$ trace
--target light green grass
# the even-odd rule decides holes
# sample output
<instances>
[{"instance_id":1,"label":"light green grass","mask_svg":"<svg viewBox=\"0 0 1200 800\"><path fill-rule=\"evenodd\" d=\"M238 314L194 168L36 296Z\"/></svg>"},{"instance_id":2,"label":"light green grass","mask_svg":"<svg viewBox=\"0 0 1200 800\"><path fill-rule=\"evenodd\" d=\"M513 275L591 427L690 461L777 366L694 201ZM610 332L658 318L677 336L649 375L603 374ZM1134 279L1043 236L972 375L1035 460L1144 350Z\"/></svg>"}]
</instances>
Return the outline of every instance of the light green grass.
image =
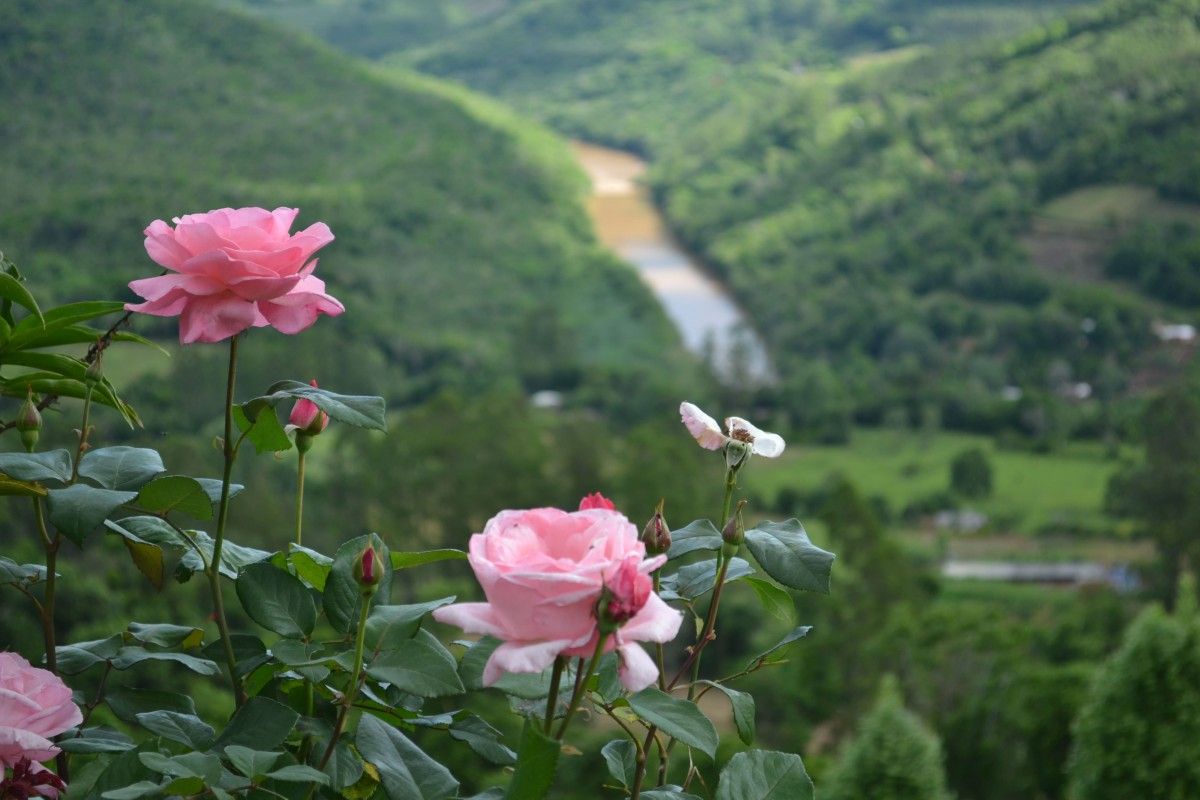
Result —
<instances>
[{"instance_id":1,"label":"light green grass","mask_svg":"<svg viewBox=\"0 0 1200 800\"><path fill-rule=\"evenodd\" d=\"M851 478L865 495L882 497L897 514L910 502L949 489L951 460L969 447L983 447L993 467L994 492L989 499L963 503L990 515L994 529L1031 533L1059 526L1068 530L1076 527L1103 528L1110 524L1101 510L1107 481L1120 464L1105 457L1101 444L1071 444L1058 453L1046 455L998 449L988 437L943 432L930 436L904 431L856 429L849 446L793 446L779 461L756 460L745 484L771 501L784 486L807 492L819 486L830 474L840 472Z\"/></svg>"},{"instance_id":2,"label":"light green grass","mask_svg":"<svg viewBox=\"0 0 1200 800\"><path fill-rule=\"evenodd\" d=\"M1115 223L1121 225L1135 224L1145 219L1174 220L1194 223L1200 220L1200 205L1163 199L1153 188L1131 184L1107 184L1084 188L1067 193L1047 203L1039 213L1039 217L1074 224L1105 226Z\"/></svg>"}]
</instances>

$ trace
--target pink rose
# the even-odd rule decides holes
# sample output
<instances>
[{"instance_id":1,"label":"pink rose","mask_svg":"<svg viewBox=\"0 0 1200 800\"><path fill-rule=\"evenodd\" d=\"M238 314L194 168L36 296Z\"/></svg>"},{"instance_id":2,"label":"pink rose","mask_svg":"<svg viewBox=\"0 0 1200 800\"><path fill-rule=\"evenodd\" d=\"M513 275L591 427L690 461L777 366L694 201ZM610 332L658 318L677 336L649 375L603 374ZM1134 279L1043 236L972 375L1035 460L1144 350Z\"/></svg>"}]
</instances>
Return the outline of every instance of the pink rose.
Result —
<instances>
[{"instance_id":1,"label":"pink rose","mask_svg":"<svg viewBox=\"0 0 1200 800\"><path fill-rule=\"evenodd\" d=\"M639 571L640 559L637 555L626 557L605 581L605 586L608 591L608 601L603 614L607 621L615 625L623 625L634 617L646 605L652 592L653 582L649 575Z\"/></svg>"},{"instance_id":2,"label":"pink rose","mask_svg":"<svg viewBox=\"0 0 1200 800\"><path fill-rule=\"evenodd\" d=\"M55 736L81 723L82 714L72 700L71 690L56 676L47 670L36 668L18 654L0 651L0 767L14 767L24 758L37 762L46 761L58 754L59 750L50 740Z\"/></svg>"},{"instance_id":3,"label":"pink rose","mask_svg":"<svg viewBox=\"0 0 1200 800\"><path fill-rule=\"evenodd\" d=\"M328 426L329 418L327 413L320 410L316 404L305 398L300 398L294 405L289 417L288 429L303 432L311 436L320 434ZM309 382L313 388L318 388L317 380L313 379Z\"/></svg>"},{"instance_id":4,"label":"pink rose","mask_svg":"<svg viewBox=\"0 0 1200 800\"><path fill-rule=\"evenodd\" d=\"M620 513L609 509L590 509L570 513L554 508L503 511L488 522L483 533L471 536L468 558L489 602L452 604L432 613L438 621L460 627L467 633L493 636L503 640L484 666L483 683L490 686L504 673L537 673L551 665L557 656L591 656L599 634L595 610L606 581L630 558L636 571L644 576L659 568L667 558L663 555L647 559L635 527ZM636 641L668 642L677 635L683 615L649 592L639 610L609 638L604 649L619 652L621 682L633 692L653 684L658 674L655 664Z\"/></svg>"},{"instance_id":5,"label":"pink rose","mask_svg":"<svg viewBox=\"0 0 1200 800\"><path fill-rule=\"evenodd\" d=\"M608 510L615 510L615 504L610 500L597 491L582 498L579 505L579 510L603 509Z\"/></svg>"},{"instance_id":6,"label":"pink rose","mask_svg":"<svg viewBox=\"0 0 1200 800\"><path fill-rule=\"evenodd\" d=\"M128 310L158 316L180 316L180 343L221 341L252 327L272 326L285 334L295 334L312 325L320 313L335 316L345 311L341 303L325 292L325 283L312 275L318 261L309 257L334 238L326 224L318 222L295 234L288 233L299 209L278 208L273 211L252 208L222 209L174 218L175 228L158 219L144 230L146 251L154 261L168 270L170 274L132 281L128 286L147 302L125 305Z\"/></svg>"}]
</instances>

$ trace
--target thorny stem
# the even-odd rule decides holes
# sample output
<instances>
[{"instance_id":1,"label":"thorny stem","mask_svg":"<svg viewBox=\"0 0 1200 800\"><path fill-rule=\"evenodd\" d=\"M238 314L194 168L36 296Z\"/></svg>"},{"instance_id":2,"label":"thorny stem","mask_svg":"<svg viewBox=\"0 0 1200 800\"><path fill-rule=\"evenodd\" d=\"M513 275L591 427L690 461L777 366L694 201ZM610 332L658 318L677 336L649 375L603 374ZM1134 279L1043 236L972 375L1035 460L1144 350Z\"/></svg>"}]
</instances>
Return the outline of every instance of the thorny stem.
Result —
<instances>
[{"instance_id":1,"label":"thorny stem","mask_svg":"<svg viewBox=\"0 0 1200 800\"><path fill-rule=\"evenodd\" d=\"M551 681L544 720L544 731L548 736L551 732L557 702L561 679L566 662L566 658L560 655L555 659L552 672Z\"/></svg>"},{"instance_id":2,"label":"thorny stem","mask_svg":"<svg viewBox=\"0 0 1200 800\"><path fill-rule=\"evenodd\" d=\"M582 679L577 678L575 688L564 719L555 738L560 741L564 738L565 733L585 694L587 685L594 673L608 639L609 633L599 632L597 643Z\"/></svg>"},{"instance_id":3,"label":"thorny stem","mask_svg":"<svg viewBox=\"0 0 1200 800\"><path fill-rule=\"evenodd\" d=\"M232 440L233 430L232 409L236 378L237 357L239 337L235 335L230 340L229 359L224 414L224 436L222 447L224 461L222 485L212 559L207 569L216 621L222 642L236 705L240 707L246 699L241 680L237 673L236 660L224 607L220 577L221 554L227 522L232 470L236 454L236 450Z\"/></svg>"}]
</instances>

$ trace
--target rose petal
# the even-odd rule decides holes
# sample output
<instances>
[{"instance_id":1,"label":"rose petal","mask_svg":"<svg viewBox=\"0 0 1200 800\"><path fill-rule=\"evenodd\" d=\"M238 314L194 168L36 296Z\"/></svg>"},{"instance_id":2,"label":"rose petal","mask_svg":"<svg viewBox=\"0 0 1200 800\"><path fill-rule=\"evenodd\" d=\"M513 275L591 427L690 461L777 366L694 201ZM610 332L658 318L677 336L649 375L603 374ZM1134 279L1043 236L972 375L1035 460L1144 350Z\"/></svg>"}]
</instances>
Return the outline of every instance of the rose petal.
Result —
<instances>
[{"instance_id":1,"label":"rose petal","mask_svg":"<svg viewBox=\"0 0 1200 800\"><path fill-rule=\"evenodd\" d=\"M569 640L553 640L538 642L505 642L494 651L486 663L482 677L483 686L491 686L505 673L540 673L551 665L558 654L574 643Z\"/></svg>"},{"instance_id":2,"label":"rose petal","mask_svg":"<svg viewBox=\"0 0 1200 800\"><path fill-rule=\"evenodd\" d=\"M618 675L623 687L632 692L638 692L654 684L658 677L658 670L654 662L650 657L638 644L626 644L617 648L620 660Z\"/></svg>"},{"instance_id":3,"label":"rose petal","mask_svg":"<svg viewBox=\"0 0 1200 800\"><path fill-rule=\"evenodd\" d=\"M748 435L753 443L752 447L754 454L772 458L781 455L785 447L784 439L776 434L763 431L741 417L728 417L725 422L731 436L735 431L741 431Z\"/></svg>"},{"instance_id":4,"label":"rose petal","mask_svg":"<svg viewBox=\"0 0 1200 800\"><path fill-rule=\"evenodd\" d=\"M228 293L218 295L191 298L182 311L180 317L180 343L185 344L196 342L216 342L225 340L251 327L256 319L254 304Z\"/></svg>"},{"instance_id":5,"label":"rose petal","mask_svg":"<svg viewBox=\"0 0 1200 800\"><path fill-rule=\"evenodd\" d=\"M432 616L437 622L458 627L468 634L487 635L504 638L506 634L490 603L456 603L451 605L440 607L432 612Z\"/></svg>"},{"instance_id":6,"label":"rose petal","mask_svg":"<svg viewBox=\"0 0 1200 800\"><path fill-rule=\"evenodd\" d=\"M680 406L681 419L691 434L702 447L712 450L718 449L724 445L727 439L715 419L708 415L693 404L688 402L683 402Z\"/></svg>"}]
</instances>

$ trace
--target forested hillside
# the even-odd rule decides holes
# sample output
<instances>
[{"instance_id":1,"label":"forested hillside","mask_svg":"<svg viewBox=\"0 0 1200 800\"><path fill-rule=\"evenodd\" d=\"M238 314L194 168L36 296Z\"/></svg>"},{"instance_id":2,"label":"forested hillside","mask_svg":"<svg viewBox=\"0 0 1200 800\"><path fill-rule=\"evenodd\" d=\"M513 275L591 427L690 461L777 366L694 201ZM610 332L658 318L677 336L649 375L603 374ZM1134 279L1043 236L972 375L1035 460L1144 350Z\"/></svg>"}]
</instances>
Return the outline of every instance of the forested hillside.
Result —
<instances>
[{"instance_id":1,"label":"forested hillside","mask_svg":"<svg viewBox=\"0 0 1200 800\"><path fill-rule=\"evenodd\" d=\"M749 118L716 118L663 157L654 177L657 191L679 234L723 274L755 314L799 397L852 405L860 418L879 420L897 410L934 402L951 425L984 429L1016 424L1039 436L1063 435L1061 400L1083 382L1102 402L1082 424L1096 432L1112 423L1107 401L1121 395L1157 357L1152 322L1195 319L1194 295L1172 290L1171 276L1189 275L1189 265L1138 257L1139 249L1170 244L1137 232L1171 219L1176 241L1194 241L1200 198L1200 97L1194 77L1200 65L1200 3L1139 0L1079 13L980 53L905 54L807 76ZM1087 207L1102 185L1116 200L1111 213L1085 213L1077 238L1099 241L1094 263L1072 274L1053 258L1033 260L1035 223L1055 216L1045 205L1065 196L1067 207ZM1021 403L1000 399L1009 384L1026 392ZM1135 289L1147 289L1172 303L1163 306ZM1123 248L1134 255L1112 261Z\"/></svg>"},{"instance_id":2,"label":"forested hillside","mask_svg":"<svg viewBox=\"0 0 1200 800\"><path fill-rule=\"evenodd\" d=\"M88 3L22 0L0 6L0 141L5 142L0 171L0 248L26 269L33 287L49 299L126 296L124 283L155 271L143 250L141 231L152 219L228 205L299 205L301 225L326 220L338 239L321 254L321 273L351 312L305 335L305 358L288 365L287 374L317 374L330 385L411 400L445 385L573 389L594 371L668 378L663 364L677 364L674 332L634 274L594 245L579 198L583 182L559 142L530 124L519 123L456 90L444 90L425 77L374 73L335 52L246 16L179 0L152 0L135 6L116 0ZM281 374L275 342L250 349L250 381L271 381ZM168 338L174 329L164 322L157 331Z\"/></svg>"}]
</instances>

